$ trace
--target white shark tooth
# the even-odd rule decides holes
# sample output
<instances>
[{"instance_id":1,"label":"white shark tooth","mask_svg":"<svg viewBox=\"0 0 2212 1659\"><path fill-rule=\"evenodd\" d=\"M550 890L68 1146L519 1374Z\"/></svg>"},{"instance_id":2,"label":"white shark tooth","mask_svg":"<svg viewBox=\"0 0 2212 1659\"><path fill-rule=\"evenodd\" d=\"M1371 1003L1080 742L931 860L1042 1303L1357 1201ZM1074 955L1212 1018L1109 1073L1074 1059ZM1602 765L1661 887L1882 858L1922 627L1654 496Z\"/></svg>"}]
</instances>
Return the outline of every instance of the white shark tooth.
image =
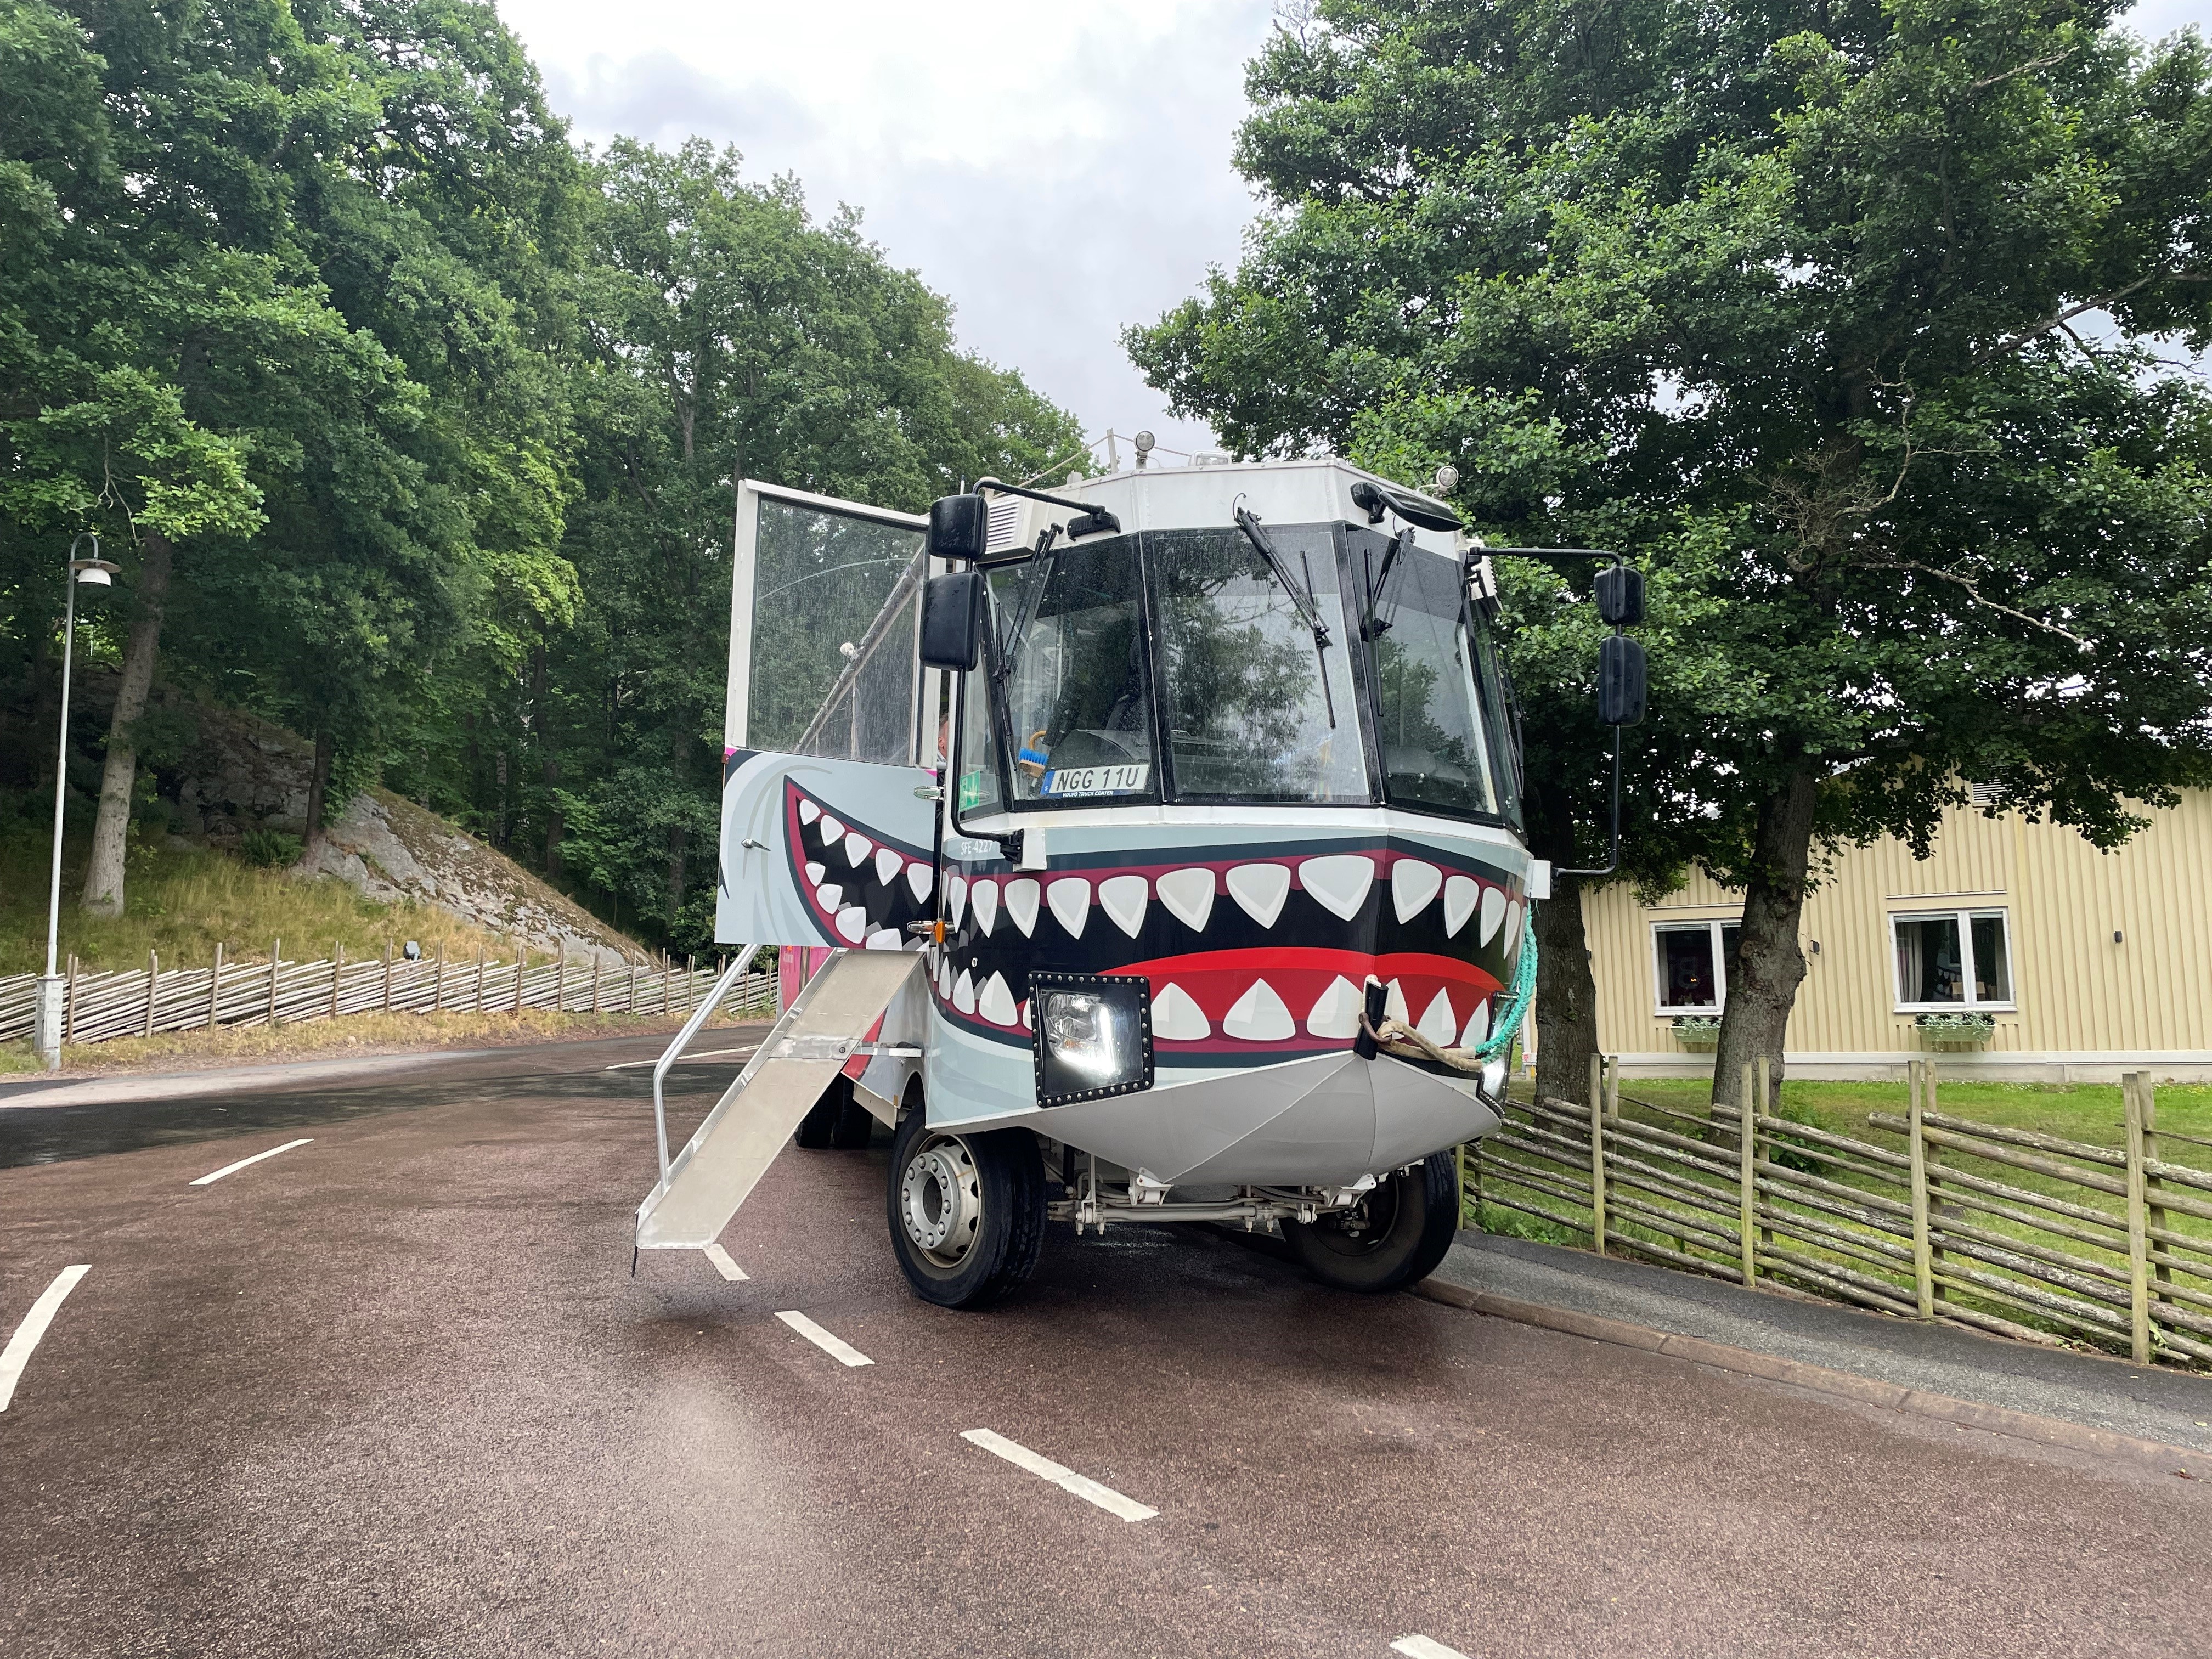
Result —
<instances>
[{"instance_id":1,"label":"white shark tooth","mask_svg":"<svg viewBox=\"0 0 2212 1659\"><path fill-rule=\"evenodd\" d=\"M1523 941L1522 925L1523 907L1520 900L1514 900L1506 908L1503 931L1505 952L1509 960L1517 957Z\"/></svg>"},{"instance_id":2,"label":"white shark tooth","mask_svg":"<svg viewBox=\"0 0 2212 1659\"><path fill-rule=\"evenodd\" d=\"M1401 858L1394 863L1391 873L1392 898L1397 919L1404 923L1420 913L1437 895L1443 883L1443 873L1437 866L1422 860Z\"/></svg>"},{"instance_id":3,"label":"white shark tooth","mask_svg":"<svg viewBox=\"0 0 2212 1659\"><path fill-rule=\"evenodd\" d=\"M1024 878L1008 882L1002 892L1006 910L1025 938L1032 935L1038 914L1041 896L1039 884L1035 879Z\"/></svg>"},{"instance_id":4,"label":"white shark tooth","mask_svg":"<svg viewBox=\"0 0 2212 1659\"><path fill-rule=\"evenodd\" d=\"M1154 1037L1182 1042L1201 1041L1211 1035L1212 1028L1198 1002L1179 986L1171 982L1164 986L1152 1003L1152 1023Z\"/></svg>"},{"instance_id":5,"label":"white shark tooth","mask_svg":"<svg viewBox=\"0 0 2212 1659\"><path fill-rule=\"evenodd\" d=\"M1272 927L1280 914L1289 889L1291 872L1286 866L1277 864L1256 864L1235 866L1226 873L1228 890L1242 908L1263 927Z\"/></svg>"},{"instance_id":6,"label":"white shark tooth","mask_svg":"<svg viewBox=\"0 0 2212 1659\"><path fill-rule=\"evenodd\" d=\"M826 874L826 866L818 861L808 861L803 866L809 884L821 884Z\"/></svg>"},{"instance_id":7,"label":"white shark tooth","mask_svg":"<svg viewBox=\"0 0 2212 1659\"><path fill-rule=\"evenodd\" d=\"M869 838L857 831L848 831L842 839L843 850L848 864L855 869L859 869L872 848L872 844Z\"/></svg>"},{"instance_id":8,"label":"white shark tooth","mask_svg":"<svg viewBox=\"0 0 2212 1659\"><path fill-rule=\"evenodd\" d=\"M1467 1023L1462 1036L1462 1046L1471 1048L1476 1047L1489 1036L1490 1005L1486 999L1479 1004Z\"/></svg>"},{"instance_id":9,"label":"white shark tooth","mask_svg":"<svg viewBox=\"0 0 2212 1659\"><path fill-rule=\"evenodd\" d=\"M1000 973L994 972L987 981L977 1001L977 1008L983 1018L994 1024L1009 1027L1018 1022L1018 1010L1006 982Z\"/></svg>"},{"instance_id":10,"label":"white shark tooth","mask_svg":"<svg viewBox=\"0 0 2212 1659\"><path fill-rule=\"evenodd\" d=\"M820 833L825 848L838 842L845 834L846 827L841 821L825 813L820 818Z\"/></svg>"},{"instance_id":11,"label":"white shark tooth","mask_svg":"<svg viewBox=\"0 0 2212 1659\"><path fill-rule=\"evenodd\" d=\"M987 936L992 933L999 908L1000 891L996 882L988 880L976 880L970 887L969 896L975 917L980 929Z\"/></svg>"},{"instance_id":12,"label":"white shark tooth","mask_svg":"<svg viewBox=\"0 0 2212 1659\"><path fill-rule=\"evenodd\" d=\"M1411 1024L1411 1018L1404 993L1399 981L1394 978L1388 984L1384 1011L1386 1018L1396 1020L1402 1024Z\"/></svg>"},{"instance_id":13,"label":"white shark tooth","mask_svg":"<svg viewBox=\"0 0 2212 1659\"><path fill-rule=\"evenodd\" d=\"M1454 937L1473 913L1480 900L1481 888L1480 884L1463 875L1454 874L1447 878L1444 886L1444 916L1448 938Z\"/></svg>"},{"instance_id":14,"label":"white shark tooth","mask_svg":"<svg viewBox=\"0 0 2212 1659\"><path fill-rule=\"evenodd\" d=\"M1045 890L1045 898L1053 913L1070 935L1079 938L1084 929L1091 903L1091 885L1086 879L1078 877L1066 877L1053 881Z\"/></svg>"},{"instance_id":15,"label":"white shark tooth","mask_svg":"<svg viewBox=\"0 0 2212 1659\"><path fill-rule=\"evenodd\" d=\"M798 815L802 825L813 823L820 816L821 809L813 800L802 798L798 807Z\"/></svg>"},{"instance_id":16,"label":"white shark tooth","mask_svg":"<svg viewBox=\"0 0 2212 1659\"><path fill-rule=\"evenodd\" d=\"M1204 931L1217 893L1214 872L1203 868L1188 868L1168 872L1158 877L1154 886L1161 902L1175 917L1194 930Z\"/></svg>"},{"instance_id":17,"label":"white shark tooth","mask_svg":"<svg viewBox=\"0 0 2212 1659\"><path fill-rule=\"evenodd\" d=\"M1482 896L1480 945L1486 946L1497 933L1506 908L1506 897L1502 890L1493 886L1486 886Z\"/></svg>"},{"instance_id":18,"label":"white shark tooth","mask_svg":"<svg viewBox=\"0 0 2212 1659\"><path fill-rule=\"evenodd\" d=\"M1020 1023L1024 1029L1032 1029L1031 1001L1026 1000L1021 1004L1020 1015Z\"/></svg>"},{"instance_id":19,"label":"white shark tooth","mask_svg":"<svg viewBox=\"0 0 2212 1659\"><path fill-rule=\"evenodd\" d=\"M1451 1044L1458 1031L1458 1023L1447 991L1440 989L1422 1015L1416 1028L1431 1041L1441 1046Z\"/></svg>"},{"instance_id":20,"label":"white shark tooth","mask_svg":"<svg viewBox=\"0 0 2212 1659\"><path fill-rule=\"evenodd\" d=\"M1222 1030L1226 1036L1247 1042L1279 1041L1295 1035L1295 1023L1282 1000L1265 979L1257 979L1223 1017Z\"/></svg>"},{"instance_id":21,"label":"white shark tooth","mask_svg":"<svg viewBox=\"0 0 2212 1659\"><path fill-rule=\"evenodd\" d=\"M874 862L878 881L883 884L889 885L897 878L906 861L902 855L891 848L883 847L876 852Z\"/></svg>"},{"instance_id":22,"label":"white shark tooth","mask_svg":"<svg viewBox=\"0 0 2212 1659\"><path fill-rule=\"evenodd\" d=\"M1298 876L1305 891L1329 911L1345 920L1353 920L1363 907L1376 875L1373 859L1359 854L1341 854L1308 859L1299 865Z\"/></svg>"},{"instance_id":23,"label":"white shark tooth","mask_svg":"<svg viewBox=\"0 0 2212 1659\"><path fill-rule=\"evenodd\" d=\"M836 884L825 884L817 889L816 896L823 909L834 913L838 910L842 903L843 887Z\"/></svg>"},{"instance_id":24,"label":"white shark tooth","mask_svg":"<svg viewBox=\"0 0 2212 1659\"><path fill-rule=\"evenodd\" d=\"M948 926L956 929L960 926L964 915L969 884L965 877L953 876L948 881L945 896L945 909Z\"/></svg>"},{"instance_id":25,"label":"white shark tooth","mask_svg":"<svg viewBox=\"0 0 2212 1659\"><path fill-rule=\"evenodd\" d=\"M1346 1038L1357 1036L1363 1000L1361 990L1343 975L1337 975L1316 1001L1306 1019L1307 1030L1314 1036L1331 1038Z\"/></svg>"},{"instance_id":26,"label":"white shark tooth","mask_svg":"<svg viewBox=\"0 0 2212 1659\"><path fill-rule=\"evenodd\" d=\"M940 957L938 965L936 977L936 988L940 1000L950 1000L951 969L950 957L948 954Z\"/></svg>"},{"instance_id":27,"label":"white shark tooth","mask_svg":"<svg viewBox=\"0 0 2212 1659\"><path fill-rule=\"evenodd\" d=\"M894 951L901 949L904 942L900 932L895 928L885 928L868 934L865 940L865 948L870 950L886 950Z\"/></svg>"},{"instance_id":28,"label":"white shark tooth","mask_svg":"<svg viewBox=\"0 0 2212 1659\"><path fill-rule=\"evenodd\" d=\"M861 941L866 931L866 915L864 908L856 906L845 908L838 912L835 921L837 933L856 945Z\"/></svg>"},{"instance_id":29,"label":"white shark tooth","mask_svg":"<svg viewBox=\"0 0 2212 1659\"><path fill-rule=\"evenodd\" d=\"M955 981L951 994L951 1003L956 1011L964 1015L974 1012L975 1008L975 994L972 978L969 971L963 969Z\"/></svg>"},{"instance_id":30,"label":"white shark tooth","mask_svg":"<svg viewBox=\"0 0 2212 1659\"><path fill-rule=\"evenodd\" d=\"M933 868L929 865L917 861L909 863L906 868L906 878L917 902L926 902L933 886Z\"/></svg>"},{"instance_id":31,"label":"white shark tooth","mask_svg":"<svg viewBox=\"0 0 2212 1659\"><path fill-rule=\"evenodd\" d=\"M1099 884L1097 896L1100 906L1122 931L1133 939L1138 935L1142 927L1148 902L1148 884L1143 876L1130 874L1109 878Z\"/></svg>"}]
</instances>

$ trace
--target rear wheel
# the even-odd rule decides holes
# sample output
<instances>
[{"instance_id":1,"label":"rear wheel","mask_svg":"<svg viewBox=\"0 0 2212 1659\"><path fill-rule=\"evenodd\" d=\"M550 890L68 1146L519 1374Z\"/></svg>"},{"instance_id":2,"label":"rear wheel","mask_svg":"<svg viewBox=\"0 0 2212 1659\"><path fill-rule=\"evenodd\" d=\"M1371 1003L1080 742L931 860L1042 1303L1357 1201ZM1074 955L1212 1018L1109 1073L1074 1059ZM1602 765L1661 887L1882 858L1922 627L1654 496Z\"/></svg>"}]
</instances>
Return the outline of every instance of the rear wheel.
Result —
<instances>
[{"instance_id":1,"label":"rear wheel","mask_svg":"<svg viewBox=\"0 0 2212 1659\"><path fill-rule=\"evenodd\" d=\"M1309 1224L1285 1223L1284 1231L1301 1262L1317 1279L1334 1287L1365 1292L1394 1291L1428 1276L1440 1264L1455 1237L1458 1220L1455 1164L1450 1152L1437 1152L1407 1170L1396 1171L1376 1185L1350 1211L1325 1215Z\"/></svg>"},{"instance_id":2,"label":"rear wheel","mask_svg":"<svg viewBox=\"0 0 2212 1659\"><path fill-rule=\"evenodd\" d=\"M842 1074L836 1078L803 1118L793 1133L793 1144L806 1150L823 1150L837 1144L835 1138L846 1110L853 1105L850 1079Z\"/></svg>"},{"instance_id":3,"label":"rear wheel","mask_svg":"<svg viewBox=\"0 0 2212 1659\"><path fill-rule=\"evenodd\" d=\"M929 1128L920 1109L902 1117L894 1139L887 1195L890 1232L902 1268L917 1295L940 1306L980 1307L1006 1296L1027 1279L1039 1257L1045 1219L1046 1189L1036 1137L1024 1130L1005 1130L962 1136Z\"/></svg>"}]
</instances>

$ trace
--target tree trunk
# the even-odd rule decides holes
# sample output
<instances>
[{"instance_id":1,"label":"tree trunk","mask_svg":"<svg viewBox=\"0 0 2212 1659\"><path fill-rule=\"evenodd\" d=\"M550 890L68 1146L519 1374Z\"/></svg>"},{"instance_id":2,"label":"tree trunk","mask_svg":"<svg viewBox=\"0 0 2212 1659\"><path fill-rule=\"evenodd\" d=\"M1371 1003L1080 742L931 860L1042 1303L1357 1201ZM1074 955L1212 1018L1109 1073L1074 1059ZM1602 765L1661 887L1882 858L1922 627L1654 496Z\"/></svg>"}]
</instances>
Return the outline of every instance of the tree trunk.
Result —
<instances>
[{"instance_id":1,"label":"tree trunk","mask_svg":"<svg viewBox=\"0 0 2212 1659\"><path fill-rule=\"evenodd\" d=\"M671 929L674 928L683 900L686 871L686 830L682 825L670 828L667 878L668 918Z\"/></svg>"},{"instance_id":2,"label":"tree trunk","mask_svg":"<svg viewBox=\"0 0 2212 1659\"><path fill-rule=\"evenodd\" d=\"M83 895L83 908L97 915L120 916L125 906L125 857L136 776L137 753L133 727L145 711L172 574L173 547L162 534L148 532L137 590L137 608L126 645L121 677L109 729L90 860Z\"/></svg>"},{"instance_id":3,"label":"tree trunk","mask_svg":"<svg viewBox=\"0 0 2212 1659\"><path fill-rule=\"evenodd\" d=\"M1726 964L1726 1002L1715 1062L1714 1101L1740 1108L1741 1069L1765 1056L1769 1062L1770 1091L1761 1109L1771 1112L1783 1081L1785 1029L1807 965L1797 939L1807 890L1818 782L1810 771L1798 771L1761 805L1736 953Z\"/></svg>"},{"instance_id":4,"label":"tree trunk","mask_svg":"<svg viewBox=\"0 0 2212 1659\"><path fill-rule=\"evenodd\" d=\"M532 734L539 748L541 782L544 793L544 830L543 870L548 879L557 879L562 872L562 842L566 822L556 797L561 775L552 726L547 646L542 642L534 650L532 673Z\"/></svg>"},{"instance_id":5,"label":"tree trunk","mask_svg":"<svg viewBox=\"0 0 2212 1659\"><path fill-rule=\"evenodd\" d=\"M1535 905L1536 939L1539 955L1534 1012L1538 1036L1536 1093L1586 1104L1591 1057L1599 1052L1595 987L1586 938L1582 883L1570 878L1557 884L1553 898Z\"/></svg>"},{"instance_id":6,"label":"tree trunk","mask_svg":"<svg viewBox=\"0 0 2212 1659\"><path fill-rule=\"evenodd\" d=\"M306 814L305 860L311 860L324 842L328 788L334 756L334 738L326 726L317 731Z\"/></svg>"}]
</instances>

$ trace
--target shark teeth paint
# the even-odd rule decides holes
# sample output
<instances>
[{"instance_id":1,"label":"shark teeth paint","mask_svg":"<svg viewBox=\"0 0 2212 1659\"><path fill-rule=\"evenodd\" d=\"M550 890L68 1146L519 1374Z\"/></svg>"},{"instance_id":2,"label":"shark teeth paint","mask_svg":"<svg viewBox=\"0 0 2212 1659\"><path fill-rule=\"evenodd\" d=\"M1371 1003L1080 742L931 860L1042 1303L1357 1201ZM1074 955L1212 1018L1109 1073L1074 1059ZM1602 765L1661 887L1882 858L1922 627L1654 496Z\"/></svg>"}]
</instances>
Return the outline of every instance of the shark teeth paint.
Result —
<instances>
[{"instance_id":1,"label":"shark teeth paint","mask_svg":"<svg viewBox=\"0 0 2212 1659\"><path fill-rule=\"evenodd\" d=\"M1364 855L1347 854L1307 859L1298 867L1299 881L1304 890L1325 908L1345 921L1351 921L1358 915L1373 884L1376 872L1374 860Z\"/></svg>"},{"instance_id":2,"label":"shark teeth paint","mask_svg":"<svg viewBox=\"0 0 2212 1659\"><path fill-rule=\"evenodd\" d=\"M1480 901L1483 885L1468 877L1455 874L1448 878L1444 885L1444 915L1447 938L1455 938L1471 915Z\"/></svg>"},{"instance_id":3,"label":"shark teeth paint","mask_svg":"<svg viewBox=\"0 0 2212 1659\"><path fill-rule=\"evenodd\" d=\"M1091 886L1089 881L1079 877L1067 877L1053 881L1044 890L1045 899L1054 915L1072 937L1079 938L1083 933L1091 905Z\"/></svg>"},{"instance_id":4,"label":"shark teeth paint","mask_svg":"<svg viewBox=\"0 0 2212 1659\"><path fill-rule=\"evenodd\" d=\"M969 889L969 900L978 927L987 937L992 933L999 909L1000 890L995 881L978 879Z\"/></svg>"},{"instance_id":5,"label":"shark teeth paint","mask_svg":"<svg viewBox=\"0 0 2212 1659\"><path fill-rule=\"evenodd\" d=\"M1222 1029L1225 1036L1249 1042L1277 1042L1293 1036L1297 1029L1287 1007L1265 978L1256 980L1223 1018Z\"/></svg>"},{"instance_id":6,"label":"shark teeth paint","mask_svg":"<svg viewBox=\"0 0 2212 1659\"><path fill-rule=\"evenodd\" d=\"M1498 933L1506 909L1506 895L1501 888L1487 887L1482 896L1480 944L1486 947Z\"/></svg>"},{"instance_id":7,"label":"shark teeth paint","mask_svg":"<svg viewBox=\"0 0 2212 1659\"><path fill-rule=\"evenodd\" d=\"M830 813L793 785L787 792L783 825L792 880L804 892L826 944L879 949L919 948L921 941L909 934L908 923L929 919L921 904L934 884L929 854L905 848Z\"/></svg>"},{"instance_id":8,"label":"shark teeth paint","mask_svg":"<svg viewBox=\"0 0 2212 1659\"><path fill-rule=\"evenodd\" d=\"M994 972L985 984L976 1001L976 1012L985 1019L995 1024L1011 1027L1018 1023L1019 1012L1006 981L1000 973Z\"/></svg>"},{"instance_id":9,"label":"shark teeth paint","mask_svg":"<svg viewBox=\"0 0 2212 1659\"><path fill-rule=\"evenodd\" d=\"M1157 878L1154 888L1161 902L1176 919L1193 930L1203 932L1212 910L1216 892L1216 877L1211 869L1192 868L1165 872Z\"/></svg>"},{"instance_id":10,"label":"shark teeth paint","mask_svg":"<svg viewBox=\"0 0 2212 1659\"><path fill-rule=\"evenodd\" d=\"M1281 914L1289 890L1291 872L1287 866L1278 864L1256 864L1235 866L1228 871L1225 879L1231 896L1252 920L1264 928L1272 928Z\"/></svg>"},{"instance_id":11,"label":"shark teeth paint","mask_svg":"<svg viewBox=\"0 0 2212 1659\"><path fill-rule=\"evenodd\" d=\"M1439 1046L1448 1046L1454 1042L1458 1032L1458 1021L1447 993L1440 989L1425 1009L1414 1029Z\"/></svg>"},{"instance_id":12,"label":"shark teeth paint","mask_svg":"<svg viewBox=\"0 0 2212 1659\"><path fill-rule=\"evenodd\" d=\"M1141 932L1148 901L1148 884L1142 876L1123 875L1106 878L1097 885L1098 905L1124 933L1133 939Z\"/></svg>"},{"instance_id":13,"label":"shark teeth paint","mask_svg":"<svg viewBox=\"0 0 2212 1659\"><path fill-rule=\"evenodd\" d=\"M1041 900L1041 888L1035 879L1023 878L1007 883L1003 896L1006 913L1025 938L1033 936Z\"/></svg>"},{"instance_id":14,"label":"shark teeth paint","mask_svg":"<svg viewBox=\"0 0 2212 1659\"><path fill-rule=\"evenodd\" d=\"M874 863L878 881L888 887L900 876L906 862L896 850L887 846L877 849Z\"/></svg>"},{"instance_id":15,"label":"shark teeth paint","mask_svg":"<svg viewBox=\"0 0 2212 1659\"><path fill-rule=\"evenodd\" d=\"M1357 1036L1363 998L1359 988L1341 975L1334 978L1308 1014L1306 1024L1309 1032L1318 1038L1348 1038Z\"/></svg>"},{"instance_id":16,"label":"shark teeth paint","mask_svg":"<svg viewBox=\"0 0 2212 1659\"><path fill-rule=\"evenodd\" d=\"M1418 860L1401 858L1393 864L1391 873L1393 906L1398 921L1404 923L1420 913L1435 898L1443 884L1443 872L1434 865Z\"/></svg>"},{"instance_id":17,"label":"shark teeth paint","mask_svg":"<svg viewBox=\"0 0 2212 1659\"><path fill-rule=\"evenodd\" d=\"M1212 1026L1196 1000L1176 984L1170 982L1153 999L1152 1007L1152 1030L1156 1038L1178 1042L1201 1042L1212 1035Z\"/></svg>"}]
</instances>

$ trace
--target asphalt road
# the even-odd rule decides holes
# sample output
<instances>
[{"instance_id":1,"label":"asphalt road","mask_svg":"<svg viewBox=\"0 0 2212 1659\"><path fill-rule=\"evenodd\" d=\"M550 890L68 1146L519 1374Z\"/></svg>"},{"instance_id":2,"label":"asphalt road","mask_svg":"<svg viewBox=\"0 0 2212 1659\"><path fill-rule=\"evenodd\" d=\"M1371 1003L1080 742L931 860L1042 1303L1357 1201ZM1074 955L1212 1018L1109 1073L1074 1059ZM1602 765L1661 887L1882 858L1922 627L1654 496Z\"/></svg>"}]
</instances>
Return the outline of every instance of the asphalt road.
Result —
<instances>
[{"instance_id":1,"label":"asphalt road","mask_svg":"<svg viewBox=\"0 0 2212 1659\"><path fill-rule=\"evenodd\" d=\"M646 1071L604 1069L652 1048L634 1040L477 1057L402 1078L173 1108L88 1108L33 1130L19 1107L0 1115L1 1340L67 1266L86 1265L0 1413L0 1654L23 1655L1376 1656L1416 1634L1463 1655L2190 1654L2212 1651L2212 1486L1815 1397L1401 1296L1371 1300L1322 1290L1272 1256L1201 1232L1131 1229L1080 1242L1056 1231L1029 1294L987 1315L935 1310L908 1295L884 1240L883 1151L785 1154L723 1241L745 1281L691 1254L629 1262L630 1217L654 1172ZM985 1430L1158 1513L1133 1522L967 1439ZM686 1130L731 1073L724 1061L677 1074ZM873 1363L850 1366L775 1315L793 1310ZM188 1184L236 1160L304 1137L307 1142L199 1187Z\"/></svg>"}]
</instances>

